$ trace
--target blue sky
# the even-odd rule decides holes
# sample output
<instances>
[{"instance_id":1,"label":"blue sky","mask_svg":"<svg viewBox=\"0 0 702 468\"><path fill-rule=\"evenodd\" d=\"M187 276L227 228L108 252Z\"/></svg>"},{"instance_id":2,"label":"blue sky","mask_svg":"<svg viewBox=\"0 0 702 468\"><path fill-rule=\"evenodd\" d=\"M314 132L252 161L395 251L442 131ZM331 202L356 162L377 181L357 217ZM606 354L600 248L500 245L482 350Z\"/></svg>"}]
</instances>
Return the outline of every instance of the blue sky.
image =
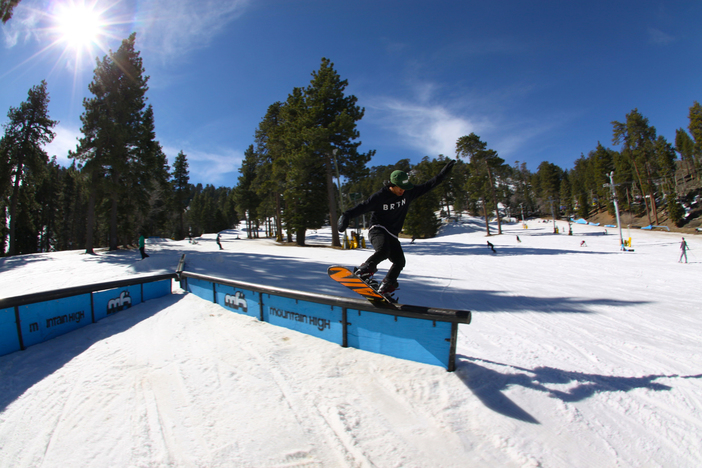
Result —
<instances>
[{"instance_id":1,"label":"blue sky","mask_svg":"<svg viewBox=\"0 0 702 468\"><path fill-rule=\"evenodd\" d=\"M532 172L545 160L569 170L579 156L595 149L598 142L612 148L612 120L622 121L636 107L663 136L673 143L676 128L687 128L689 106L702 99L702 1L488 1L180 0L52 0L22 0L11 20L4 25L0 61L0 122L6 122L6 112L26 99L28 89L46 79L50 95L50 116L59 122L56 139L46 150L68 165L67 150L75 148L87 88L94 75L95 61L134 31L149 80L148 102L154 106L157 136L171 163L181 149L189 158L191 183L235 186L244 150L254 141L254 132L270 104L285 100L294 87L307 87L323 56L331 59L342 78L348 80L347 94L354 94L366 112L359 124L361 151L378 151L369 165L387 165L407 157L415 164L425 156L455 156L455 141L473 131L508 163L525 162ZM55 28L61 8L71 4L86 5L102 15L103 30L92 45L78 48L67 44Z\"/></svg>"}]
</instances>

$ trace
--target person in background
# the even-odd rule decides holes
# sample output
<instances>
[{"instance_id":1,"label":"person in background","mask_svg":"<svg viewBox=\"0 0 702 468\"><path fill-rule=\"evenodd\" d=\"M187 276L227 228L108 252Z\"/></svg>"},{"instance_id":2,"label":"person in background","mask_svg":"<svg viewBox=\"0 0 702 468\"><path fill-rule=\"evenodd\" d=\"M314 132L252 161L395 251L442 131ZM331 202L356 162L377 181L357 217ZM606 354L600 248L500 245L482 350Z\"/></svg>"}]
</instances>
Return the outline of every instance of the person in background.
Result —
<instances>
[{"instance_id":1,"label":"person in background","mask_svg":"<svg viewBox=\"0 0 702 468\"><path fill-rule=\"evenodd\" d=\"M689 248L683 236L680 246L681 254L679 259L679 263L681 263L684 256L685 262L686 263L688 263L687 252Z\"/></svg>"},{"instance_id":2,"label":"person in background","mask_svg":"<svg viewBox=\"0 0 702 468\"><path fill-rule=\"evenodd\" d=\"M149 257L149 255L145 253L145 238L143 234L140 234L139 241L138 240L139 249L141 256L142 259Z\"/></svg>"}]
</instances>

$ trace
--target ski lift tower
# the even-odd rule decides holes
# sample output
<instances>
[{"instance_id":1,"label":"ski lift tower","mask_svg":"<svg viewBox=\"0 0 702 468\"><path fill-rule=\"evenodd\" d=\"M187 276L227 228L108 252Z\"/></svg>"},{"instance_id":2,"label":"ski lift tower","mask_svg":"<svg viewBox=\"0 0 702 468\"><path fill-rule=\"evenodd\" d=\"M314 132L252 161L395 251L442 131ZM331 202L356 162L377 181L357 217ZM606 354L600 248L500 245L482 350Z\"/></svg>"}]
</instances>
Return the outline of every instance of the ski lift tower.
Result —
<instances>
[{"instance_id":1,"label":"ski lift tower","mask_svg":"<svg viewBox=\"0 0 702 468\"><path fill-rule=\"evenodd\" d=\"M617 198L615 189L615 185L613 181L613 176L614 170L609 173L610 184L603 184L603 187L607 187L611 188L613 202L614 204L617 222L619 232L620 240L620 248L623 252L625 249L624 242L623 238L619 212Z\"/></svg>"}]
</instances>

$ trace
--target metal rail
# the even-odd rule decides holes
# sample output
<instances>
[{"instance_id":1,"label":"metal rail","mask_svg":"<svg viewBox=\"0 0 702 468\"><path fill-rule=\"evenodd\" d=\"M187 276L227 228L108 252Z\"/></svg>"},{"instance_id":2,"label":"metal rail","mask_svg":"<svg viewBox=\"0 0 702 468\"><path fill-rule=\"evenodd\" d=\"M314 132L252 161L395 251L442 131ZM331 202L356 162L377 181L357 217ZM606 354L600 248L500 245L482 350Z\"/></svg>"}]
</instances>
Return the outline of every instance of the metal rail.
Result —
<instances>
[{"instance_id":1,"label":"metal rail","mask_svg":"<svg viewBox=\"0 0 702 468\"><path fill-rule=\"evenodd\" d=\"M471 320L471 312L466 310L456 310L397 304L393 307L379 307L372 304L367 300L346 298L317 293L313 293L239 281L207 275L183 271L179 274L181 279L193 278L262 293L302 300L350 309L371 311L388 315L434 320L444 322L469 324Z\"/></svg>"},{"instance_id":2,"label":"metal rail","mask_svg":"<svg viewBox=\"0 0 702 468\"><path fill-rule=\"evenodd\" d=\"M0 309L4 309L52 300L100 291L128 286L159 281L167 279L177 279L177 275L174 273L160 275L135 277L127 279L93 284L61 289L5 298L0 299Z\"/></svg>"}]
</instances>

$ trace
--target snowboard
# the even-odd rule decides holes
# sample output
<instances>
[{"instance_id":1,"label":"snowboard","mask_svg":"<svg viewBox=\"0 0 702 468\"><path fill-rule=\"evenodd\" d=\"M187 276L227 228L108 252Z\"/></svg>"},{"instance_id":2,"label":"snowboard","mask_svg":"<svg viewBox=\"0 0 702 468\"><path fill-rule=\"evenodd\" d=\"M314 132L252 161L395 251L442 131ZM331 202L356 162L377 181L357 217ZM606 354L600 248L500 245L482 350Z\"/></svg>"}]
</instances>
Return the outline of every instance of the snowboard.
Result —
<instances>
[{"instance_id":1,"label":"snowboard","mask_svg":"<svg viewBox=\"0 0 702 468\"><path fill-rule=\"evenodd\" d=\"M345 286L369 300L373 304L379 306L396 308L396 302L398 301L390 296L381 294L373 287L354 274L351 270L343 266L330 266L328 269L328 274L332 279Z\"/></svg>"}]
</instances>

